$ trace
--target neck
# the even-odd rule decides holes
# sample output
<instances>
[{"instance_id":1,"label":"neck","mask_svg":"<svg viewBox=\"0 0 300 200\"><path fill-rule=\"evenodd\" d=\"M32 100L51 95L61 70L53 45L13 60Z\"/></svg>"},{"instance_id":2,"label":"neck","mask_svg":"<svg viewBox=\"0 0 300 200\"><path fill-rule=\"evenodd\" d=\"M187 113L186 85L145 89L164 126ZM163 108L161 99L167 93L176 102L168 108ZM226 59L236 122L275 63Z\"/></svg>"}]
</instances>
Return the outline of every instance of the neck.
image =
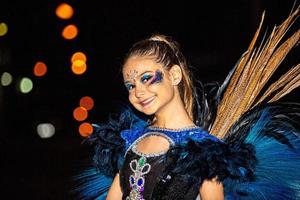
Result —
<instances>
[{"instance_id":1,"label":"neck","mask_svg":"<svg viewBox=\"0 0 300 200\"><path fill-rule=\"evenodd\" d=\"M155 126L167 128L176 129L182 128L195 125L192 120L189 116L179 95L179 94L174 96L174 99L155 113L156 120L153 125Z\"/></svg>"}]
</instances>

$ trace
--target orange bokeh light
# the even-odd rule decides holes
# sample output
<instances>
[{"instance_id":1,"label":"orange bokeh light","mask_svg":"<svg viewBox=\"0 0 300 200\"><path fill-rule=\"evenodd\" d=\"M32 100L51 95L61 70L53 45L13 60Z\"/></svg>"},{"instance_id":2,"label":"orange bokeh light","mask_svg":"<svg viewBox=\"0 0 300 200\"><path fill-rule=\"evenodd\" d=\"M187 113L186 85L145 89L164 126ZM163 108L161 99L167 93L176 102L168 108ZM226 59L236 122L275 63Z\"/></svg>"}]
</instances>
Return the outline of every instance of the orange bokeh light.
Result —
<instances>
[{"instance_id":1,"label":"orange bokeh light","mask_svg":"<svg viewBox=\"0 0 300 200\"><path fill-rule=\"evenodd\" d=\"M73 73L77 74L78 75L82 74L86 71L87 67L86 63L81 60L77 60L73 62L71 68Z\"/></svg>"},{"instance_id":2,"label":"orange bokeh light","mask_svg":"<svg viewBox=\"0 0 300 200\"><path fill-rule=\"evenodd\" d=\"M40 61L36 62L36 63L34 67L33 72L35 76L43 76L45 75L47 71L47 67L45 63Z\"/></svg>"},{"instance_id":3,"label":"orange bokeh light","mask_svg":"<svg viewBox=\"0 0 300 200\"><path fill-rule=\"evenodd\" d=\"M86 62L87 59L85 54L82 52L77 52L73 54L71 60L72 63L76 61L77 60L83 60L81 61Z\"/></svg>"},{"instance_id":4,"label":"orange bokeh light","mask_svg":"<svg viewBox=\"0 0 300 200\"><path fill-rule=\"evenodd\" d=\"M88 117L88 113L86 109L83 107L76 107L78 108L74 109L73 113L73 117L78 121L82 121L86 119Z\"/></svg>"},{"instance_id":5,"label":"orange bokeh light","mask_svg":"<svg viewBox=\"0 0 300 200\"><path fill-rule=\"evenodd\" d=\"M67 39L68 40L74 39L78 34L78 28L73 24L67 26L63 29L62 34L63 38Z\"/></svg>"},{"instance_id":6,"label":"orange bokeh light","mask_svg":"<svg viewBox=\"0 0 300 200\"><path fill-rule=\"evenodd\" d=\"M88 96L84 96L86 97L82 97L80 100L80 106L86 108L87 110L91 110L93 108L94 104L94 102L92 98Z\"/></svg>"},{"instance_id":7,"label":"orange bokeh light","mask_svg":"<svg viewBox=\"0 0 300 200\"><path fill-rule=\"evenodd\" d=\"M68 4L66 3L60 3L62 4L58 5L55 12L57 16L58 17L62 19L69 19L73 16L74 12L73 8Z\"/></svg>"},{"instance_id":8,"label":"orange bokeh light","mask_svg":"<svg viewBox=\"0 0 300 200\"><path fill-rule=\"evenodd\" d=\"M93 128L91 124L87 122L82 123L79 127L79 132L81 136L86 137L92 134L93 132Z\"/></svg>"}]
</instances>

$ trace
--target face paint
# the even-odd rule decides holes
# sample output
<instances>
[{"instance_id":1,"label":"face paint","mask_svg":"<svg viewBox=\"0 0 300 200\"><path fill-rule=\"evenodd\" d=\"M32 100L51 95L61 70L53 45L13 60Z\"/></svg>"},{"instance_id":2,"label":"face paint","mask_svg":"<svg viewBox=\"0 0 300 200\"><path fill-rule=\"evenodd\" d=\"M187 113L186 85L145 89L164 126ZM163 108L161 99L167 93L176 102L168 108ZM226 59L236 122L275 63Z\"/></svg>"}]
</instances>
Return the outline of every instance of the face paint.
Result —
<instances>
[{"instance_id":1,"label":"face paint","mask_svg":"<svg viewBox=\"0 0 300 200\"><path fill-rule=\"evenodd\" d=\"M153 78L153 75L151 74L145 74L141 77L140 82L142 83L146 83Z\"/></svg>"},{"instance_id":2,"label":"face paint","mask_svg":"<svg viewBox=\"0 0 300 200\"><path fill-rule=\"evenodd\" d=\"M130 83L126 83L125 86L128 91L129 91L134 88L134 85Z\"/></svg>"},{"instance_id":3,"label":"face paint","mask_svg":"<svg viewBox=\"0 0 300 200\"><path fill-rule=\"evenodd\" d=\"M146 73L141 76L140 81L143 84L148 84L148 85L162 82L163 80L163 73L159 70L157 70L154 75L152 74L148 74ZM132 90L135 86L133 83L127 82L124 84L128 91ZM131 76L133 76L129 78L134 79L131 81L135 82L134 81L137 71L135 70L127 74L128 78Z\"/></svg>"},{"instance_id":4,"label":"face paint","mask_svg":"<svg viewBox=\"0 0 300 200\"><path fill-rule=\"evenodd\" d=\"M127 78L128 79L132 81L134 81L134 79L135 79L138 72L137 70L131 70L130 72L126 74Z\"/></svg>"},{"instance_id":5,"label":"face paint","mask_svg":"<svg viewBox=\"0 0 300 200\"><path fill-rule=\"evenodd\" d=\"M163 73L159 70L158 69L155 73L154 77L153 78L150 83L151 84L159 83L163 81Z\"/></svg>"}]
</instances>

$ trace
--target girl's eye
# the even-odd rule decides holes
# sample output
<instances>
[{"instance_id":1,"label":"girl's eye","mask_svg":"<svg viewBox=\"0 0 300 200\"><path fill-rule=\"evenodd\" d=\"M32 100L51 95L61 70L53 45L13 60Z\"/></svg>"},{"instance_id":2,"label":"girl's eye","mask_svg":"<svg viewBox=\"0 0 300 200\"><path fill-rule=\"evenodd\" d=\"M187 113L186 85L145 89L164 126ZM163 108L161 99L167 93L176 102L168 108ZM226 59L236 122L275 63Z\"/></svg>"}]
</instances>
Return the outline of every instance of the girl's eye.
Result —
<instances>
[{"instance_id":1,"label":"girl's eye","mask_svg":"<svg viewBox=\"0 0 300 200\"><path fill-rule=\"evenodd\" d=\"M143 76L142 75L141 82L144 83L145 83L149 81L153 76L153 75L148 74Z\"/></svg>"},{"instance_id":2,"label":"girl's eye","mask_svg":"<svg viewBox=\"0 0 300 200\"><path fill-rule=\"evenodd\" d=\"M125 86L129 92L131 90L135 87L134 86L133 84L125 84Z\"/></svg>"}]
</instances>

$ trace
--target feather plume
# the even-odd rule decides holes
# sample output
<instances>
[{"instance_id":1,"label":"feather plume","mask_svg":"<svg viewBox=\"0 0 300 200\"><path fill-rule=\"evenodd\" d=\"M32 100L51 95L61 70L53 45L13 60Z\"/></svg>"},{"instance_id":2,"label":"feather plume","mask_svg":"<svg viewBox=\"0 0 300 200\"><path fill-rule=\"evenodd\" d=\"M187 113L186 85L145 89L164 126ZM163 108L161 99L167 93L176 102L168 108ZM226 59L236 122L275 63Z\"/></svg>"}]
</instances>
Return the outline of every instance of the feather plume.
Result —
<instances>
[{"instance_id":1,"label":"feather plume","mask_svg":"<svg viewBox=\"0 0 300 200\"><path fill-rule=\"evenodd\" d=\"M211 133L219 138L223 138L235 121L237 121L242 114L263 102L265 103L268 97L268 102L276 101L300 85L300 69L299 64L294 67L285 74L277 81L275 81L265 93L260 96L262 90L283 60L293 47L296 46L299 41L300 35L300 29L296 30L295 33L283 42L282 40L299 15L300 6L298 6L287 18L281 25L274 27L271 33L267 38L263 37L262 41L257 48L256 46L257 40L261 31L265 13L263 13L260 24L249 46L247 51L246 51L225 80L224 83L220 88L224 94L218 106L216 116L210 130Z\"/></svg>"}]
</instances>

